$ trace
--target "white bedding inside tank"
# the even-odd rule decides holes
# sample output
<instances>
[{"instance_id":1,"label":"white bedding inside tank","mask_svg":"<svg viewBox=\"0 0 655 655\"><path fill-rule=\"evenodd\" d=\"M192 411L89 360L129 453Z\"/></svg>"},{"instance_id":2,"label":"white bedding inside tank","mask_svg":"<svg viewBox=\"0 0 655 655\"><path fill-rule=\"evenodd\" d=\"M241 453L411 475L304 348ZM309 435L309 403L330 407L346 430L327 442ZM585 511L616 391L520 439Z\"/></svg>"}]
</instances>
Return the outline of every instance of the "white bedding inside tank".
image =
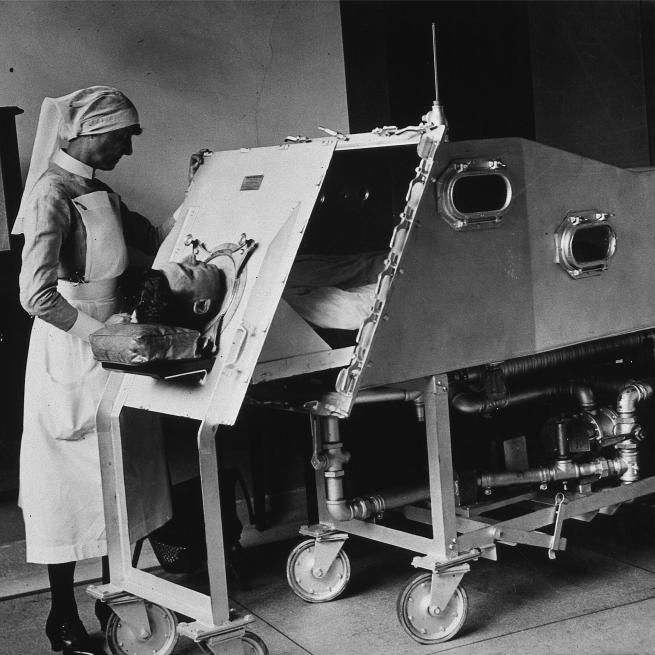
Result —
<instances>
[{"instance_id":1,"label":"white bedding inside tank","mask_svg":"<svg viewBox=\"0 0 655 655\"><path fill-rule=\"evenodd\" d=\"M322 328L357 330L370 313L374 300L378 276L383 269L386 252L368 252L344 255L324 255L308 254L297 257L290 272L288 282L282 297L300 316L313 325Z\"/></svg>"}]
</instances>

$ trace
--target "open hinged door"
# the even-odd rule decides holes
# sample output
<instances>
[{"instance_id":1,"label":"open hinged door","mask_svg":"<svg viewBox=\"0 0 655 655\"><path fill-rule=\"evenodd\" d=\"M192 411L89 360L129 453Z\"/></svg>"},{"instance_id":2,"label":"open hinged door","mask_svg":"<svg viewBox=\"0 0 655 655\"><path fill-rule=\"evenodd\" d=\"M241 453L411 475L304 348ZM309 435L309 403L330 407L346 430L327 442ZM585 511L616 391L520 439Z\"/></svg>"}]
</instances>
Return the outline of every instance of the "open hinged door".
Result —
<instances>
[{"instance_id":1,"label":"open hinged door","mask_svg":"<svg viewBox=\"0 0 655 655\"><path fill-rule=\"evenodd\" d=\"M325 139L312 143L213 153L198 170L179 213L177 225L162 247L154 266L170 261L181 261L191 254L194 246L210 252L221 250L238 250L240 243L253 241L254 248L246 259L222 323L216 360L203 385L161 380L131 375L125 377L123 390L126 406L199 419L204 418L211 403L211 413L219 423L232 424L236 418L307 223L314 205L335 146L335 139Z\"/></svg>"},{"instance_id":2,"label":"open hinged door","mask_svg":"<svg viewBox=\"0 0 655 655\"><path fill-rule=\"evenodd\" d=\"M415 176L410 182L405 199L406 203L393 232L384 269L379 276L371 311L360 327L350 362L338 374L335 393L326 394L320 401L321 411L345 417L350 413L359 389L402 383L438 372L429 370L409 375L395 370L408 348L416 357L421 358L421 343L411 338L405 327L419 326L426 331L433 329L425 321L425 303L421 290L440 284L441 280L420 274L418 282L414 273L417 266L415 259L417 243L422 244L426 241L426 225L434 220L435 215L432 171L438 160L440 149L445 137L445 126L439 126L422 133L417 149L420 160ZM390 324L395 330L389 330Z\"/></svg>"}]
</instances>

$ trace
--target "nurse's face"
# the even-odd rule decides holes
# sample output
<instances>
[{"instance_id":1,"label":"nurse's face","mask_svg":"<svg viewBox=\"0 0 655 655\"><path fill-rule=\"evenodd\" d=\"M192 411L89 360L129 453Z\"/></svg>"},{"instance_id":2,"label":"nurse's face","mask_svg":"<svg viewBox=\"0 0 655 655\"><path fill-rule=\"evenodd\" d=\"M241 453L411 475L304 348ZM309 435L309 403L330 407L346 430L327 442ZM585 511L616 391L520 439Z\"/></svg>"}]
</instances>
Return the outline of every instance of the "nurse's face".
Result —
<instances>
[{"instance_id":1,"label":"nurse's face","mask_svg":"<svg viewBox=\"0 0 655 655\"><path fill-rule=\"evenodd\" d=\"M93 143L93 148L90 157L91 161L86 162L94 168L102 170L113 170L120 159L124 156L128 156L132 154L132 137L135 132L132 127L125 127L102 134L92 135Z\"/></svg>"}]
</instances>

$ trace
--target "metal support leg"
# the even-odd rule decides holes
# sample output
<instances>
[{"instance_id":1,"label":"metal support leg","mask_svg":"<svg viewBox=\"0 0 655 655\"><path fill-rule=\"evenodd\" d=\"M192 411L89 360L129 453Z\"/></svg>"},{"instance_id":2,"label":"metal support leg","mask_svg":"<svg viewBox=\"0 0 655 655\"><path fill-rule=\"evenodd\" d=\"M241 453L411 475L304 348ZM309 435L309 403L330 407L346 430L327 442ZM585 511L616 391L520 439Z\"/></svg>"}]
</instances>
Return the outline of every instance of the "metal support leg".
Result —
<instances>
[{"instance_id":1,"label":"metal support leg","mask_svg":"<svg viewBox=\"0 0 655 655\"><path fill-rule=\"evenodd\" d=\"M207 548L208 567L211 601L211 607L213 623L218 626L222 625L229 621L230 615L229 601L227 593L227 582L219 486L219 474L216 443L216 427L205 421L201 425L198 435L199 456Z\"/></svg>"},{"instance_id":2,"label":"metal support leg","mask_svg":"<svg viewBox=\"0 0 655 655\"><path fill-rule=\"evenodd\" d=\"M102 463L101 470L105 522L114 528L107 533L108 560L112 579L118 586L125 579L132 565L128 523L128 519L119 415L123 405L121 393L124 378L123 374L112 372L109 376L97 413L96 419L100 457Z\"/></svg>"},{"instance_id":3,"label":"metal support leg","mask_svg":"<svg viewBox=\"0 0 655 655\"><path fill-rule=\"evenodd\" d=\"M424 394L427 444L433 536L432 541L433 550L430 554L441 560L457 556L457 540L454 483L451 443L447 375L431 376Z\"/></svg>"}]
</instances>

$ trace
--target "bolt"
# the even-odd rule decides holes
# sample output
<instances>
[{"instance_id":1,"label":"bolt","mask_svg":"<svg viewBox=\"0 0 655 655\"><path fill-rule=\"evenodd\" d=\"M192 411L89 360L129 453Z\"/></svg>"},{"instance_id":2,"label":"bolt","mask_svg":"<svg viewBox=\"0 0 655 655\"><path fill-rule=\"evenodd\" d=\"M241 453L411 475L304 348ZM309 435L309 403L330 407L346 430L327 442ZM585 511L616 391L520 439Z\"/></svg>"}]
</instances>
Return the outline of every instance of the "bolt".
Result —
<instances>
[{"instance_id":1,"label":"bolt","mask_svg":"<svg viewBox=\"0 0 655 655\"><path fill-rule=\"evenodd\" d=\"M484 493L484 495L489 496L492 494L492 490L489 488L485 488Z\"/></svg>"},{"instance_id":2,"label":"bolt","mask_svg":"<svg viewBox=\"0 0 655 655\"><path fill-rule=\"evenodd\" d=\"M139 634L139 638L144 640L148 639L152 636L150 632L146 629L142 629Z\"/></svg>"},{"instance_id":3,"label":"bolt","mask_svg":"<svg viewBox=\"0 0 655 655\"><path fill-rule=\"evenodd\" d=\"M425 628L421 628L420 630L421 634L425 634L427 633L427 629Z\"/></svg>"},{"instance_id":4,"label":"bolt","mask_svg":"<svg viewBox=\"0 0 655 655\"><path fill-rule=\"evenodd\" d=\"M324 571L322 569L318 568L319 569L315 569L314 573L316 577L321 577L324 575Z\"/></svg>"}]
</instances>

